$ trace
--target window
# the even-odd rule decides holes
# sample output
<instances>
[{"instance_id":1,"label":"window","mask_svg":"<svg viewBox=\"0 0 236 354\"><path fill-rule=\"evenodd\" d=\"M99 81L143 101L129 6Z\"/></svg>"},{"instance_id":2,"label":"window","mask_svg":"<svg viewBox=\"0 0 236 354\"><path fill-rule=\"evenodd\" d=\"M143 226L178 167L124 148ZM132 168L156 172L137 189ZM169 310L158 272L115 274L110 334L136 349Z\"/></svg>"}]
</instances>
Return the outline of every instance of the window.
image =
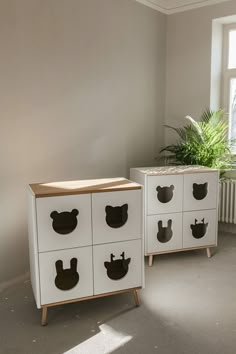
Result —
<instances>
[{"instance_id":1,"label":"window","mask_svg":"<svg viewBox=\"0 0 236 354\"><path fill-rule=\"evenodd\" d=\"M225 25L224 28L223 58L223 82L222 91L223 105L228 113L229 125L229 131L228 133L229 139L236 139L236 24L229 25Z\"/></svg>"}]
</instances>

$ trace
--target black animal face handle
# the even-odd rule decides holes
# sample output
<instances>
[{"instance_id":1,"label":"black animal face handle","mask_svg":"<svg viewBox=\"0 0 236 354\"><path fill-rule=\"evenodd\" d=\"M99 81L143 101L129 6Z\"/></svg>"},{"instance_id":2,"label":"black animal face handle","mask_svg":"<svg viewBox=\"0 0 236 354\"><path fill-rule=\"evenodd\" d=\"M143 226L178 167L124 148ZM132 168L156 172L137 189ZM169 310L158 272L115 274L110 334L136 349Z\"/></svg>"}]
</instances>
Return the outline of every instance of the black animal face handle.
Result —
<instances>
[{"instance_id":1,"label":"black animal face handle","mask_svg":"<svg viewBox=\"0 0 236 354\"><path fill-rule=\"evenodd\" d=\"M105 207L106 217L106 224L112 228L119 228L123 226L124 226L128 219L128 204L123 204L125 205L113 207L109 205Z\"/></svg>"},{"instance_id":2,"label":"black animal face handle","mask_svg":"<svg viewBox=\"0 0 236 354\"><path fill-rule=\"evenodd\" d=\"M197 223L197 219L195 219L195 224L191 224L190 226L192 230L192 234L194 238L199 239L205 236L205 235L207 231L208 225L209 224L204 222L204 218L202 219L202 223Z\"/></svg>"},{"instance_id":3,"label":"black animal face handle","mask_svg":"<svg viewBox=\"0 0 236 354\"><path fill-rule=\"evenodd\" d=\"M166 185L165 187L157 186L156 190L157 192L157 199L162 203L168 203L173 197L174 185L172 185L168 187Z\"/></svg>"},{"instance_id":4,"label":"black animal face handle","mask_svg":"<svg viewBox=\"0 0 236 354\"><path fill-rule=\"evenodd\" d=\"M70 212L64 212L58 213L57 211L53 211L49 216L53 219L52 226L55 232L59 234L64 235L68 234L74 231L74 230L77 226L77 216L80 212L76 209L74 209Z\"/></svg>"},{"instance_id":5,"label":"black animal face handle","mask_svg":"<svg viewBox=\"0 0 236 354\"><path fill-rule=\"evenodd\" d=\"M162 220L159 220L158 223L158 227L157 240L162 243L166 243L170 241L172 237L173 233L172 228L172 221L170 218L167 223L167 227L163 227L162 224Z\"/></svg>"},{"instance_id":6,"label":"black animal face handle","mask_svg":"<svg viewBox=\"0 0 236 354\"><path fill-rule=\"evenodd\" d=\"M193 196L196 200L200 200L204 199L207 195L208 191L208 183L206 182L207 183L200 184L194 183L193 186Z\"/></svg>"},{"instance_id":7,"label":"black animal face handle","mask_svg":"<svg viewBox=\"0 0 236 354\"><path fill-rule=\"evenodd\" d=\"M129 258L125 259L125 253L124 251L121 255L122 258L120 259L114 260L115 257L112 253L110 256L110 262L104 262L104 265L107 270L107 275L110 279L115 280L119 280L121 279L128 273L130 261L131 261L131 258Z\"/></svg>"},{"instance_id":8,"label":"black animal face handle","mask_svg":"<svg viewBox=\"0 0 236 354\"><path fill-rule=\"evenodd\" d=\"M63 269L63 264L62 260L59 260L55 263L57 275L56 274L55 283L56 287L61 290L70 290L76 286L79 281L79 275L77 271L77 260L76 258L72 258L70 262L70 268L66 269Z\"/></svg>"}]
</instances>

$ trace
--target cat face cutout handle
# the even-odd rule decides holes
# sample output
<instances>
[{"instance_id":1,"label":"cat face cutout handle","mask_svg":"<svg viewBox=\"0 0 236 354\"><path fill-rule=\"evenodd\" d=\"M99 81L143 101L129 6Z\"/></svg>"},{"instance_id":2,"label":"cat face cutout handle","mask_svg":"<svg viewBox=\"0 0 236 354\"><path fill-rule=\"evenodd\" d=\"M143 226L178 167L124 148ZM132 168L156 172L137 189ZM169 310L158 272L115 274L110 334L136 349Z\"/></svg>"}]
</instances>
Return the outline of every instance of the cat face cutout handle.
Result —
<instances>
[{"instance_id":1,"label":"cat face cutout handle","mask_svg":"<svg viewBox=\"0 0 236 354\"><path fill-rule=\"evenodd\" d=\"M167 223L167 227L163 227L163 224L162 220L159 220L158 223L158 227L157 240L161 243L166 243L170 241L173 235L172 226L172 221L170 218Z\"/></svg>"},{"instance_id":2,"label":"cat face cutout handle","mask_svg":"<svg viewBox=\"0 0 236 354\"><path fill-rule=\"evenodd\" d=\"M131 258L129 258L125 259L125 253L124 251L121 255L121 259L114 260L115 257L112 253L110 256L110 262L104 262L104 265L107 270L107 275L110 279L115 280L119 280L125 277L125 276L128 272L129 268L129 265L131 261Z\"/></svg>"},{"instance_id":3,"label":"cat face cutout handle","mask_svg":"<svg viewBox=\"0 0 236 354\"><path fill-rule=\"evenodd\" d=\"M202 200L207 196L208 190L208 183L206 182L207 183L200 184L194 183L193 186L193 197L197 200Z\"/></svg>"},{"instance_id":4,"label":"cat face cutout handle","mask_svg":"<svg viewBox=\"0 0 236 354\"><path fill-rule=\"evenodd\" d=\"M208 223L205 223L204 217L201 223L198 223L196 218L195 220L195 224L192 224L190 225L192 232L193 237L197 239L200 239L205 236L208 227Z\"/></svg>"},{"instance_id":5,"label":"cat face cutout handle","mask_svg":"<svg viewBox=\"0 0 236 354\"><path fill-rule=\"evenodd\" d=\"M174 185L170 185L169 187L165 186L165 187L158 186L156 187L157 195L157 199L162 203L166 203L170 202L173 197Z\"/></svg>"},{"instance_id":6,"label":"cat face cutout handle","mask_svg":"<svg viewBox=\"0 0 236 354\"><path fill-rule=\"evenodd\" d=\"M53 220L52 225L54 231L59 234L64 235L68 234L74 231L74 230L77 226L78 221L77 218L79 211L76 209L74 209L70 212L64 212L58 213L57 211L53 211L50 215L50 216Z\"/></svg>"},{"instance_id":7,"label":"cat face cutout handle","mask_svg":"<svg viewBox=\"0 0 236 354\"><path fill-rule=\"evenodd\" d=\"M63 264L62 260L60 260L56 261L55 265L57 274L55 280L55 284L58 289L63 290L70 290L76 286L79 281L79 275L77 271L77 260L76 258L72 258L70 262L70 268L66 269L63 269Z\"/></svg>"},{"instance_id":8,"label":"cat face cutout handle","mask_svg":"<svg viewBox=\"0 0 236 354\"><path fill-rule=\"evenodd\" d=\"M109 205L105 207L106 217L105 219L108 226L112 228L119 228L123 226L124 226L128 219L128 204L123 204L125 205L113 207Z\"/></svg>"}]
</instances>

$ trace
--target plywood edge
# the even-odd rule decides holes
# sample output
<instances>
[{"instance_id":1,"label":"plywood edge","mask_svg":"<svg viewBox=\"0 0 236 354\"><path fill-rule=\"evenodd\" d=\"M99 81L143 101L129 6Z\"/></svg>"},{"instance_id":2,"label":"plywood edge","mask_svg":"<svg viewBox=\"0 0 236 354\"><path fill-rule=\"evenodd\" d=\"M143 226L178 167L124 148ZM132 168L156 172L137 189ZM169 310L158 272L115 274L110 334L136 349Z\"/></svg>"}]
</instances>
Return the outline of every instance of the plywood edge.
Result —
<instances>
[{"instance_id":1,"label":"plywood edge","mask_svg":"<svg viewBox=\"0 0 236 354\"><path fill-rule=\"evenodd\" d=\"M105 293L79 298L69 300L58 302L46 304L42 304L41 307L50 307L77 302L93 299L109 296L115 295L123 293L130 292L137 290L141 290L143 288L142 286L138 286L138 287L131 288L120 290L115 291L107 293Z\"/></svg>"},{"instance_id":2,"label":"plywood edge","mask_svg":"<svg viewBox=\"0 0 236 354\"><path fill-rule=\"evenodd\" d=\"M35 197L35 194L31 187L30 183L29 185L26 186L26 191L31 194L31 195Z\"/></svg>"},{"instance_id":3,"label":"plywood edge","mask_svg":"<svg viewBox=\"0 0 236 354\"><path fill-rule=\"evenodd\" d=\"M145 253L145 256L158 255L162 254L166 254L180 252L187 251L198 250L210 248L215 247L217 247L217 244L211 244L213 245L208 245L196 247L188 248L184 248L175 250L171 250L159 252Z\"/></svg>"},{"instance_id":4,"label":"plywood edge","mask_svg":"<svg viewBox=\"0 0 236 354\"><path fill-rule=\"evenodd\" d=\"M139 187L120 188L115 188L111 190L92 190L92 189L81 191L67 192L63 192L45 193L39 193L35 194L35 197L38 198L53 197L59 196L76 195L92 193L92 194L99 193L106 193L119 191L138 190L142 188L141 186Z\"/></svg>"}]
</instances>

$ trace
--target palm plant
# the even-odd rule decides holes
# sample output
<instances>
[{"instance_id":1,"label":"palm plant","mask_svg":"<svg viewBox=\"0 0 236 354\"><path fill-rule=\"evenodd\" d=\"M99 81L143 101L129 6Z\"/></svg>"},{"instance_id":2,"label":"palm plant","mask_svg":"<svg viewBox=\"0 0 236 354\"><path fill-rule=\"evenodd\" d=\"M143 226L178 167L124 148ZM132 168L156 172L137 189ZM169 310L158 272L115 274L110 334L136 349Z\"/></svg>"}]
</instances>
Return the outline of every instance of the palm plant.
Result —
<instances>
[{"instance_id":1,"label":"palm plant","mask_svg":"<svg viewBox=\"0 0 236 354\"><path fill-rule=\"evenodd\" d=\"M230 169L232 165L233 159L232 149L235 145L235 140L228 141L228 124L224 117L225 114L223 110L215 111L205 110L202 115L199 122L188 116L185 117L190 123L180 128L176 128L168 125L164 125L168 128L173 130L178 134L179 140L174 144L169 145L161 149L160 152L165 152L169 153L165 157L168 164L183 165L197 165L206 166L219 169L222 176L226 170Z\"/></svg>"}]
</instances>

